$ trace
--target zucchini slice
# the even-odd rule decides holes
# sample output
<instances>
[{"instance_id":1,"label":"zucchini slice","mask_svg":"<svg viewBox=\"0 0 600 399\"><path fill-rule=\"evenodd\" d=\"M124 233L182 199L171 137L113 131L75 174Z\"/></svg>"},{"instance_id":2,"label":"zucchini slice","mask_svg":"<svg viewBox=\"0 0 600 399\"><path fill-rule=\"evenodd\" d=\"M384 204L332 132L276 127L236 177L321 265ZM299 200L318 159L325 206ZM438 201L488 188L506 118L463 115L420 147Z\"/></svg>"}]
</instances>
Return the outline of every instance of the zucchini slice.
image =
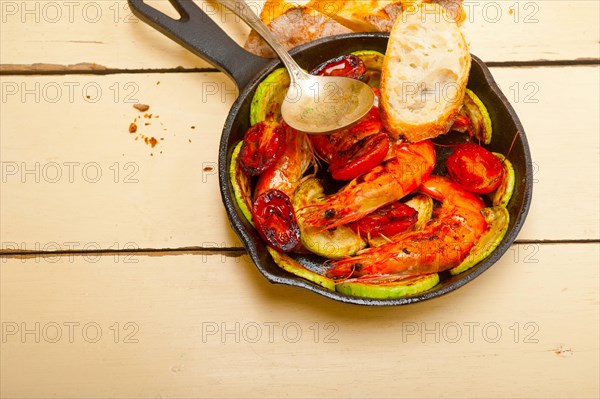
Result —
<instances>
[{"instance_id":1,"label":"zucchini slice","mask_svg":"<svg viewBox=\"0 0 600 399\"><path fill-rule=\"evenodd\" d=\"M381 72L383 64L384 54L377 51L371 50L362 50L353 52L352 54L360 58L364 63L367 69L364 80L363 81L368 84L372 87L379 88L381 76Z\"/></svg>"},{"instance_id":2,"label":"zucchini slice","mask_svg":"<svg viewBox=\"0 0 600 399\"><path fill-rule=\"evenodd\" d=\"M492 123L488 112L484 104L474 92L468 89L466 89L462 107L460 114L469 118L473 127L473 136L479 140L481 144L490 144L492 137Z\"/></svg>"},{"instance_id":3,"label":"zucchini slice","mask_svg":"<svg viewBox=\"0 0 600 399\"><path fill-rule=\"evenodd\" d=\"M493 153L501 162L504 168L504 173L503 180L500 184L496 190L489 194L489 196L492 201L493 206L502 206L506 207L513 193L515 184L515 174L514 169L510 161L503 155L499 153Z\"/></svg>"},{"instance_id":4,"label":"zucchini slice","mask_svg":"<svg viewBox=\"0 0 600 399\"><path fill-rule=\"evenodd\" d=\"M507 232L510 220L510 216L507 209L502 206L497 206L483 209L481 211L488 225L488 230L471 249L466 258L457 266L451 269L450 272L453 276L459 274L471 268L487 257L495 250L502 240Z\"/></svg>"},{"instance_id":5,"label":"zucchini slice","mask_svg":"<svg viewBox=\"0 0 600 399\"><path fill-rule=\"evenodd\" d=\"M283 269L293 274L322 286L332 291L335 291L335 282L327 277L314 272L306 268L294 259L283 253L279 252L271 247L267 247L268 250L276 264Z\"/></svg>"},{"instance_id":6,"label":"zucchini slice","mask_svg":"<svg viewBox=\"0 0 600 399\"><path fill-rule=\"evenodd\" d=\"M407 278L397 281L398 277L392 275L375 278L368 278L347 280L341 283L336 284L335 289L341 293L358 297L381 299L392 299L415 295L422 292L429 290L439 283L439 276L436 272L432 274Z\"/></svg>"},{"instance_id":7,"label":"zucchini slice","mask_svg":"<svg viewBox=\"0 0 600 399\"><path fill-rule=\"evenodd\" d=\"M427 195L423 194L419 194L404 203L414 209L418 211L418 218L417 222L413 225L412 230L414 231L419 230L432 218L433 210L433 199Z\"/></svg>"},{"instance_id":8,"label":"zucchini slice","mask_svg":"<svg viewBox=\"0 0 600 399\"><path fill-rule=\"evenodd\" d=\"M237 161L239 153L243 143L241 140L234 148L229 169L229 176L233 189L236 202L246 219L254 226L250 209L252 209L251 190L250 178L239 165Z\"/></svg>"},{"instance_id":9,"label":"zucchini slice","mask_svg":"<svg viewBox=\"0 0 600 399\"><path fill-rule=\"evenodd\" d=\"M321 182L316 178L309 178L300 185L295 194L292 202L300 230L300 239L305 248L314 253L323 257L333 259L354 255L361 249L366 248L366 242L357 234L353 230L346 226L340 226L336 228L328 230L322 230L319 228L309 228L304 225L304 214L307 206L318 203L324 196L323 188Z\"/></svg>"},{"instance_id":10,"label":"zucchini slice","mask_svg":"<svg viewBox=\"0 0 600 399\"><path fill-rule=\"evenodd\" d=\"M279 68L274 71L265 78L259 85L256 90L251 103L250 114L250 124L253 125L264 120L279 120L281 116L281 106L286 95L290 85L290 81L288 73L285 68Z\"/></svg>"}]
</instances>

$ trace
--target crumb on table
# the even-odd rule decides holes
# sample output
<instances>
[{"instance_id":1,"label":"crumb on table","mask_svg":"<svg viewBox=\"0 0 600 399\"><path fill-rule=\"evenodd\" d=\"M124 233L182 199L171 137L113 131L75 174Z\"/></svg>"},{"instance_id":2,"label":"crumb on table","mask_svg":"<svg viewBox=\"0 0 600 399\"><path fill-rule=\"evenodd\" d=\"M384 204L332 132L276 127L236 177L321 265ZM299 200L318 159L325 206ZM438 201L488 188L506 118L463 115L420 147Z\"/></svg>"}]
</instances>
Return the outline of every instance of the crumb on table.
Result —
<instances>
[{"instance_id":1,"label":"crumb on table","mask_svg":"<svg viewBox=\"0 0 600 399\"><path fill-rule=\"evenodd\" d=\"M143 112L147 111L150 107L150 106L146 104L137 103L133 105L134 108L141 112Z\"/></svg>"}]
</instances>

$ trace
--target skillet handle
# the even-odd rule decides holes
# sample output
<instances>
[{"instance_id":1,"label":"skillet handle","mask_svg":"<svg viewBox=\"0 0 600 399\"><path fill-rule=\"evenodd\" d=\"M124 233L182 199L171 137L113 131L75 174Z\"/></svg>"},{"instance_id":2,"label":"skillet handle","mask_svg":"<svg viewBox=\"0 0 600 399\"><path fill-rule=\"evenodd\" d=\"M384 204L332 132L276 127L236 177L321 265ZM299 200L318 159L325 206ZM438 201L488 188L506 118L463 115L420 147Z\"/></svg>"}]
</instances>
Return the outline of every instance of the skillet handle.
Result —
<instances>
[{"instance_id":1,"label":"skillet handle","mask_svg":"<svg viewBox=\"0 0 600 399\"><path fill-rule=\"evenodd\" d=\"M180 15L180 19L176 20L168 16L147 4L142 0L127 0L132 11L138 18L197 55L231 77L236 83L240 91L261 71L273 60L256 56L246 51L236 43L205 13L191 0L169 0Z\"/></svg>"}]
</instances>

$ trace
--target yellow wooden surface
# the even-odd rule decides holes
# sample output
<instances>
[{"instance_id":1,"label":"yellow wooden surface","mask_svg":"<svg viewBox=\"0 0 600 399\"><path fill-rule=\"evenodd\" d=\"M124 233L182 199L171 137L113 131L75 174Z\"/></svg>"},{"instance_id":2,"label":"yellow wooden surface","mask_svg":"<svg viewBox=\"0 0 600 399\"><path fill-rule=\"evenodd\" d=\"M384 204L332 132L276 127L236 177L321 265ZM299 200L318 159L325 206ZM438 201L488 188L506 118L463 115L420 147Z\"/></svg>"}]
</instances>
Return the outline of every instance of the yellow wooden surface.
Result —
<instances>
[{"instance_id":1,"label":"yellow wooden surface","mask_svg":"<svg viewBox=\"0 0 600 399\"><path fill-rule=\"evenodd\" d=\"M0 229L5 249L35 250L43 247L65 249L79 247L120 249L127 243L136 248L228 247L241 245L229 228L218 192L217 154L221 128L236 94L233 83L219 73L180 74L125 74L102 76L2 76L0 81L5 89L4 115L0 122L2 132L3 188ZM599 123L596 111L600 107L599 93L589 88L600 86L597 67L570 67L566 68L492 68L492 72L519 114L530 142L534 166L534 198L529 217L519 237L523 240L594 239L599 233L597 201L599 173ZM152 107L142 114L131 106L138 100ZM139 139L140 135L157 138L158 144L153 148ZM137 134L129 134L129 124L139 116ZM582 187L586 187L585 196L573 200Z\"/></svg>"},{"instance_id":2,"label":"yellow wooden surface","mask_svg":"<svg viewBox=\"0 0 600 399\"><path fill-rule=\"evenodd\" d=\"M218 189L217 152L222 125L236 96L235 85L221 73L182 73L171 69L209 66L137 20L130 21L124 0L70 2L1 0L0 49L0 212L0 394L1 398L164 397L599 397L599 194L600 144L599 134L598 1L466 1L471 20L464 25L473 53L490 62L510 62L491 71L523 121L534 161L534 195L529 216L515 244L492 269L457 291L430 301L400 308L370 308L341 304L300 289L268 284L240 249L241 243L229 227ZM230 14L220 14L213 3L202 3L203 8L241 44L248 30ZM66 75L42 75L43 70L80 72ZM140 101L151 108L141 113L131 105ZM97 255L98 250L138 251ZM538 67L523 67L513 61L534 62ZM106 76L88 72L109 67ZM166 11L167 1L152 1ZM129 125L135 120L137 131L129 134ZM35 251L25 257L13 252Z\"/></svg>"},{"instance_id":3,"label":"yellow wooden surface","mask_svg":"<svg viewBox=\"0 0 600 399\"><path fill-rule=\"evenodd\" d=\"M245 256L241 258L197 254L176 256L63 256L3 260L1 267L3 301L1 309L5 329L2 354L2 394L7 397L47 397L60 391L60 397L409 397L597 397L598 362L598 247L587 245L526 245L513 246L495 266L471 283L457 291L431 301L400 308L365 308L341 304L299 289L268 284Z\"/></svg>"},{"instance_id":4,"label":"yellow wooden surface","mask_svg":"<svg viewBox=\"0 0 600 399\"><path fill-rule=\"evenodd\" d=\"M143 68L208 67L205 63L141 22L131 14L124 0L84 0L73 3L48 0L25 1L1 0L2 20L0 40L2 64L22 64L44 63L64 65L83 63L96 63L101 67L135 69ZM594 0L560 0L522 1L467 0L464 5L469 16L464 25L471 45L471 51L485 61L567 60L598 58L597 48L599 3ZM235 16L211 1L198 1L203 10L232 36L237 43L243 44L249 29ZM172 10L166 0L152 0L148 2L164 11ZM260 9L264 0L248 1L256 9ZM291 1L301 5L307 1Z\"/></svg>"}]
</instances>

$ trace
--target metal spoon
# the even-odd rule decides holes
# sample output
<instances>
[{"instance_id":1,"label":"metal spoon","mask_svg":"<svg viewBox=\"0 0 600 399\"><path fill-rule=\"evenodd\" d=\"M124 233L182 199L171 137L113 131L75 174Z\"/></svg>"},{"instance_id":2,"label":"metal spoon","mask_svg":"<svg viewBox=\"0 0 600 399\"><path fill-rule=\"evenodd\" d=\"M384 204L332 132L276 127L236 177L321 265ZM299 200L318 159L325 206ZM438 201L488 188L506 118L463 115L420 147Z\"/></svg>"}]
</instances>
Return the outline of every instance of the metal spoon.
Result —
<instances>
[{"instance_id":1,"label":"metal spoon","mask_svg":"<svg viewBox=\"0 0 600 399\"><path fill-rule=\"evenodd\" d=\"M277 40L274 36L245 2L240 0L219 0L217 1L235 13L260 35L272 48L277 54L287 69L290 77L290 86L281 108L281 113L285 122L294 129L304 132L315 134L330 133L351 125L368 113L374 103L374 94L370 86L360 81L345 77L323 76L315 76L304 72Z\"/></svg>"}]
</instances>

